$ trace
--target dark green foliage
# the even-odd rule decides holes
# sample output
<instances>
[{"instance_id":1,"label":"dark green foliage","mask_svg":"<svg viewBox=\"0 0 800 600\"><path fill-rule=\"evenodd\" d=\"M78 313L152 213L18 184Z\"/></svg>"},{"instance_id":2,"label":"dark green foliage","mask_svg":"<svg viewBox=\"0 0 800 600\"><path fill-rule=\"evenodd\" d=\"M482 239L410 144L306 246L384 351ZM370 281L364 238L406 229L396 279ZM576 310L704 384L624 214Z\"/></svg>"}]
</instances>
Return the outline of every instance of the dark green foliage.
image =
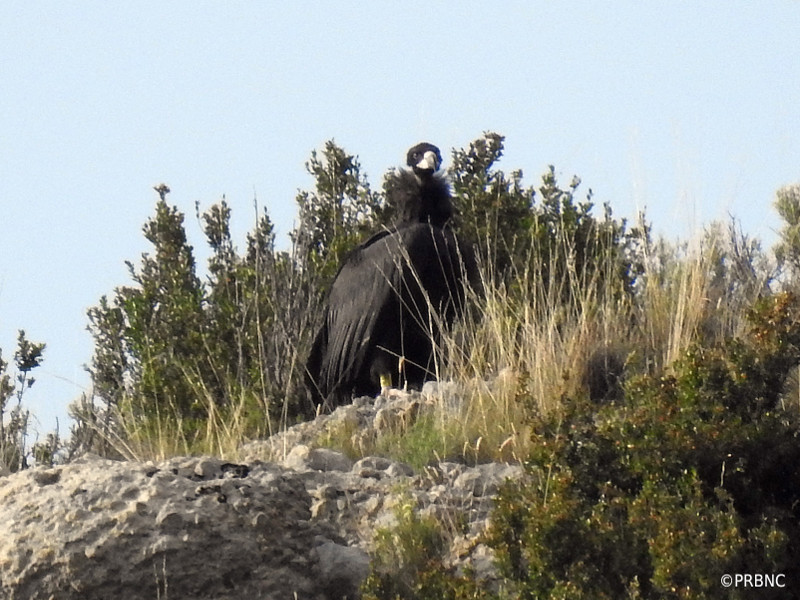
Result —
<instances>
[{"instance_id":1,"label":"dark green foliage","mask_svg":"<svg viewBox=\"0 0 800 600\"><path fill-rule=\"evenodd\" d=\"M247 249L242 257L237 254L229 232L230 209L224 201L209 210L203 217L208 242L214 253L209 262L208 304L207 311L209 338L215 340L209 346L218 381L227 383L224 393L248 394L267 399L274 416L279 417L282 411L293 417L306 411L305 399L300 382L299 358L306 345L319 298L315 283L318 276L312 271L302 271L289 253L276 251L274 227L267 213L262 213L255 228L247 237Z\"/></svg>"},{"instance_id":2,"label":"dark green foliage","mask_svg":"<svg viewBox=\"0 0 800 600\"><path fill-rule=\"evenodd\" d=\"M381 218L383 204L380 195L372 192L366 179L362 174L357 157L348 154L332 140L325 143L321 158L315 150L305 168L315 180L315 191L301 191L296 199L299 211L299 225L291 235L293 241L299 251L299 257L304 267L319 273L324 280L331 280L347 253L382 225L386 221Z\"/></svg>"},{"instance_id":3,"label":"dark green foliage","mask_svg":"<svg viewBox=\"0 0 800 600\"><path fill-rule=\"evenodd\" d=\"M90 370L96 394L105 400L109 405L118 406L125 396L125 377L129 370L129 358L126 341L126 323L120 295L116 295L113 306L105 295L100 298L99 305L90 309L87 314L90 324L88 328L94 338L94 353Z\"/></svg>"},{"instance_id":4,"label":"dark green foliage","mask_svg":"<svg viewBox=\"0 0 800 600\"><path fill-rule=\"evenodd\" d=\"M533 206L535 191L522 185L522 170L513 171L508 175L495 167L502 156L504 137L487 131L483 136L470 143L469 149L453 149L452 162L449 173L452 180L455 212L455 226L463 240L474 245L483 264L492 266L499 272L505 272L527 253L529 246L528 240L535 214Z\"/></svg>"},{"instance_id":5,"label":"dark green foliage","mask_svg":"<svg viewBox=\"0 0 800 600\"><path fill-rule=\"evenodd\" d=\"M788 293L761 301L752 312L749 334L721 348L694 347L674 367L674 375L641 377L627 384L624 404L601 406L571 400L560 415L535 419L532 471L540 475L529 484L508 486L500 495L492 537L504 575L516 582L522 598L728 598L730 591L719 583L723 573L785 573L787 587L759 589L759 597L789 598L800 579L800 438L800 419L796 411L782 409L781 401L788 372L800 362L800 301Z\"/></svg>"},{"instance_id":6,"label":"dark green foliage","mask_svg":"<svg viewBox=\"0 0 800 600\"><path fill-rule=\"evenodd\" d=\"M543 175L539 192L541 197L531 228L531 265L538 265L542 270L530 279L545 287L556 286L556 297L566 304L570 303L577 290L616 294L631 293L637 277L644 269L641 242L647 238L648 232L638 227L628 232L625 220L613 220L610 206L606 202L602 219L593 216L592 190L588 190L585 201L577 201L576 196L581 180L574 176L566 190L558 185L554 167L550 166L549 171Z\"/></svg>"},{"instance_id":7,"label":"dark green foliage","mask_svg":"<svg viewBox=\"0 0 800 600\"><path fill-rule=\"evenodd\" d=\"M305 310L306 296L286 270L293 268L286 253L275 253L273 225L265 212L247 238L247 250L243 257L238 255L230 234L230 209L224 200L202 215L205 235L212 252L207 285L202 283L197 275L191 246L186 241L182 214L162 198L157 203L155 216L143 229L153 248L152 254L143 254L141 266L128 265L135 285L118 288L112 303L105 297L88 312L96 347L91 371L97 393L107 406L127 409L146 418L168 414L183 421L186 432L202 424L212 406L223 409L248 397L254 432L265 421L264 408L276 418L283 413L295 415L303 410L298 395L296 357L297 337L311 311ZM293 405L287 412L286 397L292 394Z\"/></svg>"},{"instance_id":8,"label":"dark green foliage","mask_svg":"<svg viewBox=\"0 0 800 600\"><path fill-rule=\"evenodd\" d=\"M174 206L170 207L162 197L157 204L155 216L147 222L143 229L145 237L153 246L153 254L143 254L139 269L129 261L128 268L136 287L122 287L117 292L117 297L126 317L125 336L128 350L132 358L133 374L137 382L136 395L142 399L141 405L146 410L173 405L181 416L203 416L193 411L196 400L195 392L185 377L185 371L196 361L205 362L203 338L204 320L204 292L196 273L192 247L188 244L183 224L184 216Z\"/></svg>"},{"instance_id":9,"label":"dark green foliage","mask_svg":"<svg viewBox=\"0 0 800 600\"><path fill-rule=\"evenodd\" d=\"M575 176L566 188L559 186L553 165L543 176L539 190L522 185L522 171L516 169L508 175L495 167L503 152L504 136L487 132L464 150L454 150L450 175L453 182L456 228L463 239L473 244L480 261L498 282L511 282L510 291L514 291L519 280L535 283L539 290L553 291L559 303L569 304L577 290L611 291L615 293L630 293L637 277L643 270L642 242L647 242L647 228L628 229L625 220L613 220L610 205L605 204L602 219L594 216L591 189L583 201L578 201L577 194L581 181Z\"/></svg>"},{"instance_id":10,"label":"dark green foliage","mask_svg":"<svg viewBox=\"0 0 800 600\"><path fill-rule=\"evenodd\" d=\"M135 411L147 417L169 407L182 417L203 418L196 404L197 395L186 376L187 370L196 364L208 365L204 344L204 291L196 274L192 247L188 244L183 225L184 216L174 207L168 206L162 193L154 217L145 224L142 232L153 247L153 252L142 255L141 266L127 263L134 285L117 288L112 305L104 295L99 305L89 310L90 329L95 339L95 352L92 364L92 372L96 393L110 406L119 406L126 400L136 397Z\"/></svg>"},{"instance_id":11,"label":"dark green foliage","mask_svg":"<svg viewBox=\"0 0 800 600\"><path fill-rule=\"evenodd\" d=\"M34 343L29 341L26 336L24 330L19 330L17 341L18 345L14 355L15 364L19 372L18 381L22 389L31 387L35 380L30 376L30 372L35 368L41 365L45 343ZM19 394L23 393L20 388Z\"/></svg>"},{"instance_id":12,"label":"dark green foliage","mask_svg":"<svg viewBox=\"0 0 800 600\"><path fill-rule=\"evenodd\" d=\"M42 364L45 343L34 343L27 339L24 330L19 330L17 340L17 348L14 354L14 364L17 373L14 378L8 371L9 363L2 358L2 352L0 352L0 467L4 467L13 472L27 468L29 456L27 442L30 413L22 404L23 396L35 383L35 378L31 375L32 371ZM34 455L38 451L35 444Z\"/></svg>"},{"instance_id":13,"label":"dark green foliage","mask_svg":"<svg viewBox=\"0 0 800 600\"><path fill-rule=\"evenodd\" d=\"M145 238L152 244L152 251L143 255L140 264L127 263L134 285L117 288L112 300L104 296L88 313L95 346L91 372L101 407L86 401L76 415L83 424L117 436L119 411L145 421L177 420L187 440L200 433L212 411L239 411L237 417L251 423L245 429L255 436L270 428L268 416L284 422L312 413L302 386L302 366L325 289L343 256L374 226L374 215L379 209L378 199L361 175L357 159L329 141L320 157L314 152L307 168L315 179L315 192L301 192L297 197L302 224L291 234L295 245L291 253L276 251L274 228L266 211L260 215L242 254L237 251L230 232L231 210L224 199L202 215L203 229L211 252L206 283L200 280L184 227L184 214L166 202L167 188L160 188L155 214L144 227Z\"/></svg>"},{"instance_id":14,"label":"dark green foliage","mask_svg":"<svg viewBox=\"0 0 800 600\"><path fill-rule=\"evenodd\" d=\"M775 208L785 223L780 232L780 240L774 249L778 265L796 284L800 271L800 185L792 185L778 190L774 204Z\"/></svg>"},{"instance_id":15,"label":"dark green foliage","mask_svg":"<svg viewBox=\"0 0 800 600\"><path fill-rule=\"evenodd\" d=\"M245 404L256 435L260 412L284 421L311 414L302 384L302 367L320 318L323 299L345 255L369 235L391 224L393 207L386 205L384 195L372 192L356 157L329 141L320 153L314 152L306 165L315 189L298 193L299 225L291 234L292 252L276 251L273 226L266 212L260 216L241 255L237 250L230 232L231 210L224 199L200 218L211 253L207 281L200 280L184 227L184 215L166 202L167 187L160 187L155 214L144 226L144 235L153 247L138 264L128 263L133 285L119 287L111 298L104 297L88 312L95 348L91 371L100 407L92 410L92 427L116 428L115 413L122 409L145 419L177 418L188 437L201 430L210 412ZM576 203L577 178L566 191L559 188L553 168L544 176L539 206L533 203L535 190L523 186L520 170L507 175L495 167L503 148L503 137L489 132L465 150L454 150L451 174L459 216L454 225L460 236L477 244L479 256L491 263L504 281L537 263L550 270L529 281L575 278L581 282L605 283L598 273L616 273L623 288L631 283L635 271L628 257L629 241L624 222L613 221L608 210L602 222L591 215L591 202Z\"/></svg>"},{"instance_id":16,"label":"dark green foliage","mask_svg":"<svg viewBox=\"0 0 800 600\"><path fill-rule=\"evenodd\" d=\"M376 535L375 549L370 573L362 588L362 600L489 600L497 597L488 591L479 583L468 577L458 575L443 565L447 539L440 524L431 517L420 517L415 512L411 501L399 506L396 512L398 523L392 528L379 530Z\"/></svg>"},{"instance_id":17,"label":"dark green foliage","mask_svg":"<svg viewBox=\"0 0 800 600\"><path fill-rule=\"evenodd\" d=\"M213 252L209 262L209 273L206 324L209 340L207 346L214 375L216 395L228 403L233 402L233 397L246 390L261 397L275 397L280 382L266 381L262 376L267 352L259 332L271 332L275 326L276 314L274 303L270 302L275 263L273 226L267 214L262 215L253 233L248 235L248 254L239 258L230 233L230 209L224 200L202 215L207 241Z\"/></svg>"}]
</instances>

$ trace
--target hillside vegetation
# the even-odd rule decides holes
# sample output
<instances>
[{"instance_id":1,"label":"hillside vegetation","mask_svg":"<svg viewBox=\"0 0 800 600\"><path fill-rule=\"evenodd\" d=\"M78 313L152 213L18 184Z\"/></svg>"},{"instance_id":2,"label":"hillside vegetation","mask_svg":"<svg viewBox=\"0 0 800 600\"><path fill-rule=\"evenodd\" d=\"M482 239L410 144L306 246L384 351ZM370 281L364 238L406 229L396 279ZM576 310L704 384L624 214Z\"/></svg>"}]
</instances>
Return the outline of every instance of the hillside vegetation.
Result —
<instances>
[{"instance_id":1,"label":"hillside vegetation","mask_svg":"<svg viewBox=\"0 0 800 600\"><path fill-rule=\"evenodd\" d=\"M357 455L382 454L417 465L444 459L469 462L508 461L524 464L532 476L528 484L511 483L501 492L489 542L496 551L507 587L489 590L466 577L449 574L432 554L416 549L415 569L403 573L402 585L389 569L373 571L364 594L368 598L472 598L501 596L529 598L728 598L744 591L722 587L720 576L732 573L781 573L800 586L800 471L798 367L800 360L800 186L779 190L774 205L785 223L777 247L766 251L734 222L712 225L688 243L653 240L643 215L632 224L614 216L608 204L597 208L577 177L564 184L551 166L535 187L524 183L522 172L499 169L504 137L488 132L465 148L453 150L449 172L457 215L453 229L476 250L483 285L471 293L466 316L448 330L436 350L438 380L454 382L456 392L442 392L441 409L366 447L348 445L348 432L319 441ZM83 451L136 460L163 459L182 454L212 454L234 460L244 441L266 437L315 414L303 385L303 366L327 290L342 259L366 236L391 223L395 208L364 178L357 158L330 141L306 163L315 185L297 195L298 219L289 250L277 250L272 222L264 209L240 251L230 233L231 208L223 200L200 215L211 256L202 276L185 232L184 216L162 191L143 233L153 247L138 263L128 263L131 281L104 297L87 313L95 345L91 368L95 393L72 406L75 423L68 441L54 435L28 449L23 398L45 348L20 336L13 376L0 360L0 460L12 471L37 463L63 461ZM410 514L400 524L436 537ZM785 588L771 588L762 597L787 597Z\"/></svg>"}]
</instances>

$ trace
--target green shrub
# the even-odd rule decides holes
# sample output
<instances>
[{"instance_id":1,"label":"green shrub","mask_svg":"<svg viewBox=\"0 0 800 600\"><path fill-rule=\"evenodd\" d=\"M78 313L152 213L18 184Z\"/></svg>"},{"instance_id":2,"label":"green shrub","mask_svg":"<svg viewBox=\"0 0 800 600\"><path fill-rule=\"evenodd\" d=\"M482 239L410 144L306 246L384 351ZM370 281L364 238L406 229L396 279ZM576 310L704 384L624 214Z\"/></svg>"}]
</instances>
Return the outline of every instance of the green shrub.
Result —
<instances>
[{"instance_id":1,"label":"green shrub","mask_svg":"<svg viewBox=\"0 0 800 600\"><path fill-rule=\"evenodd\" d=\"M784 294L762 300L751 313L748 334L719 348L692 347L667 376L642 376L627 384L624 402L600 407L581 401L566 401L563 411L534 419L531 469L544 475L528 484L507 486L500 494L491 539L497 550L502 573L514 582L522 598L727 598L743 591L725 588L719 581L723 574L765 573L785 575L786 588L761 588L759 597L792 597L791 588L800 584L800 443L800 419L794 411L781 409L786 375L800 360L800 303L794 295Z\"/></svg>"},{"instance_id":2,"label":"green shrub","mask_svg":"<svg viewBox=\"0 0 800 600\"><path fill-rule=\"evenodd\" d=\"M274 228L267 212L261 213L246 240L246 250L239 254L230 232L231 210L224 199L199 216L210 251L206 280L201 279L184 225L184 214L165 200L170 188L161 185L154 215L142 230L151 247L138 264L127 262L133 285L121 286L88 312L95 348L90 370L96 397L73 410L81 428L96 431L103 443L91 442L93 450L107 453L109 444L118 454L141 459L237 447L244 439L269 435L301 418L313 416L315 407L308 401L303 384L304 359L320 317L320 306L326 289L345 254L376 226L375 217L381 210L380 196L370 191L356 159L330 141L319 156L315 151L306 167L315 180L315 191L297 194L300 225L291 233L292 251L276 251Z\"/></svg>"},{"instance_id":3,"label":"green shrub","mask_svg":"<svg viewBox=\"0 0 800 600\"><path fill-rule=\"evenodd\" d=\"M440 524L431 517L421 517L415 513L413 502L409 501L399 504L396 513L398 524L394 527L379 530L376 535L374 555L370 573L362 587L362 600L488 600L497 598L470 577L458 575L444 565L444 559L447 546L447 537Z\"/></svg>"},{"instance_id":4,"label":"green shrub","mask_svg":"<svg viewBox=\"0 0 800 600\"><path fill-rule=\"evenodd\" d=\"M2 358L2 353L0 349L0 470L5 467L13 473L27 467L31 452L27 445L30 413L24 406L22 401L26 391L36 382L31 372L41 365L45 344L30 342L23 329L18 331L17 348L14 354L14 363L17 373L13 380L8 371L9 363ZM34 444L33 455L39 464L53 461L60 446L57 432L50 435L46 443Z\"/></svg>"}]
</instances>

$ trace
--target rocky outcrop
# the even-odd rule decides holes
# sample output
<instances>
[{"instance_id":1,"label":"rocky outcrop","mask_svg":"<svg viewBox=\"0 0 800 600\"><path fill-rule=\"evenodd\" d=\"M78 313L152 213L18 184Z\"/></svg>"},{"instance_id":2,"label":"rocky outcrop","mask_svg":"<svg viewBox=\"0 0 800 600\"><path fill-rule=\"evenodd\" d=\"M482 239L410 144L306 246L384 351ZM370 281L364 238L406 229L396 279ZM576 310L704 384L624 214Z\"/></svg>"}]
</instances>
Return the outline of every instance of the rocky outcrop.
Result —
<instances>
[{"instance_id":1,"label":"rocky outcrop","mask_svg":"<svg viewBox=\"0 0 800 600\"><path fill-rule=\"evenodd\" d=\"M323 530L310 521L311 500L300 479L284 476L284 470L274 465L232 465L213 459L177 459L156 466L86 458L77 463L46 470L33 469L7 478L0 488L0 531L0 579L4 597L10 599L59 598L91 599L150 598L290 598L295 591L302 597L317 598L312 553Z\"/></svg>"},{"instance_id":2,"label":"rocky outcrop","mask_svg":"<svg viewBox=\"0 0 800 600\"><path fill-rule=\"evenodd\" d=\"M354 597L369 568L369 556L376 529L393 525L398 503L412 502L421 513L436 516L443 523L467 523L454 532L450 564L457 568L469 564L483 577L492 577L491 553L478 538L487 525L492 496L504 479L522 477L521 467L506 464L466 465L444 462L416 471L396 461L372 456L354 462L341 452L312 445L330 424L354 421L353 435L379 435L379 427L396 427L396 419L409 418L426 401L419 394L374 402L361 401L244 449L245 460L235 464L209 457L176 458L159 464L119 462L88 456L70 464L47 469L37 468L0 478L0 595L6 599L113 600L169 598L247 599L268 598L337 599Z\"/></svg>"}]
</instances>

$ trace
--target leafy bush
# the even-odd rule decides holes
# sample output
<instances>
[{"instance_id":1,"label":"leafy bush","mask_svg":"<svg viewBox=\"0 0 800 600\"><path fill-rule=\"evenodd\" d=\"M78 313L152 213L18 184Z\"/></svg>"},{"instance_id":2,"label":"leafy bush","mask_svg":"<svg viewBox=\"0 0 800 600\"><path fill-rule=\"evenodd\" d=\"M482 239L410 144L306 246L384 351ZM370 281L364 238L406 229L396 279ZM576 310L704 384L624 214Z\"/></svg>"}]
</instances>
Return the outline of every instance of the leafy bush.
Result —
<instances>
[{"instance_id":1,"label":"leafy bush","mask_svg":"<svg viewBox=\"0 0 800 600\"><path fill-rule=\"evenodd\" d=\"M780 238L775 248L775 254L779 268L786 274L788 278L796 284L800 275L800 185L783 186L777 193L774 206L785 224L779 233Z\"/></svg>"},{"instance_id":2,"label":"leafy bush","mask_svg":"<svg viewBox=\"0 0 800 600\"><path fill-rule=\"evenodd\" d=\"M479 138L470 143L468 149L454 149L449 174L452 181L455 213L455 225L461 237L476 248L479 261L484 265L492 265L492 272L505 273L514 266L519 257L524 256L527 248L525 241L533 222L533 206L535 190L523 186L522 171L516 170L507 174L495 167L502 156L504 147L504 137L496 133L486 132Z\"/></svg>"},{"instance_id":3,"label":"leafy bush","mask_svg":"<svg viewBox=\"0 0 800 600\"><path fill-rule=\"evenodd\" d=\"M306 170L315 179L314 191L301 191L296 198L299 216L299 225L290 235L299 251L297 258L304 269L319 273L322 290L326 289L337 272L340 264L352 249L381 227L389 224L388 215L384 213L384 202L382 196L372 191L367 180L361 173L361 167L356 156L349 154L332 140L325 143L321 158L317 151L312 151L310 160L306 164Z\"/></svg>"},{"instance_id":4,"label":"leafy bush","mask_svg":"<svg viewBox=\"0 0 800 600\"><path fill-rule=\"evenodd\" d=\"M461 237L473 245L486 273L496 281L524 281L542 291L554 286L558 287L558 301L567 304L577 290L595 289L629 291L643 266L638 240L647 237L648 231L643 227L628 230L625 220L614 220L609 204L604 205L602 219L593 215L592 190L588 191L583 202L578 199L579 178L574 176L566 188L559 186L554 165L542 176L540 188L524 187L522 170L515 170L508 174L495 167L504 150L504 136L488 131L465 149L454 149L450 176L453 182L456 227Z\"/></svg>"},{"instance_id":5,"label":"leafy bush","mask_svg":"<svg viewBox=\"0 0 800 600\"><path fill-rule=\"evenodd\" d=\"M396 516L398 520L396 526L379 530L376 535L374 555L369 575L362 587L362 600L489 600L496 597L469 577L458 575L452 569L445 567L444 560L447 538L440 524L432 517L421 517L415 513L413 504L410 500L398 505Z\"/></svg>"},{"instance_id":6,"label":"leafy bush","mask_svg":"<svg viewBox=\"0 0 800 600\"><path fill-rule=\"evenodd\" d=\"M693 346L674 366L671 375L639 377L627 384L624 403L599 407L580 400L565 402L564 410L534 420L531 470L541 476L526 485L508 485L499 496L492 537L504 575L515 582L521 598L728 598L730 591L719 582L722 574L749 573L785 574L787 588L764 588L759 597L793 597L789 590L800 582L800 508L800 417L795 410L784 410L781 404L787 375L800 361L800 300L788 293L762 300L751 313L748 333L722 347Z\"/></svg>"},{"instance_id":7,"label":"leafy bush","mask_svg":"<svg viewBox=\"0 0 800 600\"><path fill-rule=\"evenodd\" d=\"M224 200L210 208L201 219L211 253L207 281L202 281L183 225L184 215L165 201L169 188L159 185L155 214L142 229L153 249L136 264L128 262L132 285L121 286L89 311L90 328L96 343L91 368L97 402L90 400L74 411L81 428L100 428L98 451L110 441L124 455L140 457L175 453L215 451L236 446L236 438L268 434L287 423L314 414L302 385L303 365L313 332L317 329L326 291L345 255L369 234L391 224L394 208L386 202L392 174L386 176L383 193L373 193L355 158L331 141L305 165L314 182L314 189L298 193L299 224L291 234L292 252L276 251L272 223L265 212L247 237L247 250L239 255L230 233L230 209ZM591 202L575 203L576 178L567 191L558 188L553 169L543 178L541 205L533 204L534 190L523 188L519 171L508 176L494 166L502 153L503 137L489 132L465 149L454 151L451 172L459 215L455 226L463 238L479 246L498 282L512 277L520 289L533 290L546 269L551 281L573 278L567 285L557 284L562 301L577 288L609 284L608 257L624 258L624 223L611 220L608 211L602 221L591 216ZM531 276L513 278L513 269Z\"/></svg>"},{"instance_id":8,"label":"leafy bush","mask_svg":"<svg viewBox=\"0 0 800 600\"><path fill-rule=\"evenodd\" d=\"M315 191L299 193L300 226L291 234L294 246L290 252L276 250L273 225L266 211L260 215L240 255L232 239L230 229L231 210L224 199L201 216L210 255L207 281L201 281L183 223L185 215L165 201L170 188L159 185L155 215L144 225L144 235L153 247L137 264L127 262L133 284L117 288L110 299L105 296L88 312L95 348L91 369L96 397L73 407L83 438L95 451L119 453L131 457L163 457L178 453L212 452L229 455L236 451L244 438L269 435L292 421L315 414L303 387L303 366L311 336L319 321L320 303L341 259L374 224L381 205L360 173L358 160L330 141L319 156L315 151L306 167L315 180Z\"/></svg>"},{"instance_id":9,"label":"leafy bush","mask_svg":"<svg viewBox=\"0 0 800 600\"><path fill-rule=\"evenodd\" d=\"M16 377L12 378L8 371L9 363L3 359L0 350L0 471L4 467L12 472L27 468L30 451L27 445L30 413L23 405L22 400L26 391L34 385L35 379L30 372L40 366L43 359L44 343L35 343L28 340L24 331L20 329L17 340L17 348L14 354L14 365L17 371ZM52 461L52 456L59 446L56 433L43 445L35 444L33 450L34 457L40 463ZM52 446L56 446L52 452L47 452Z\"/></svg>"}]
</instances>

